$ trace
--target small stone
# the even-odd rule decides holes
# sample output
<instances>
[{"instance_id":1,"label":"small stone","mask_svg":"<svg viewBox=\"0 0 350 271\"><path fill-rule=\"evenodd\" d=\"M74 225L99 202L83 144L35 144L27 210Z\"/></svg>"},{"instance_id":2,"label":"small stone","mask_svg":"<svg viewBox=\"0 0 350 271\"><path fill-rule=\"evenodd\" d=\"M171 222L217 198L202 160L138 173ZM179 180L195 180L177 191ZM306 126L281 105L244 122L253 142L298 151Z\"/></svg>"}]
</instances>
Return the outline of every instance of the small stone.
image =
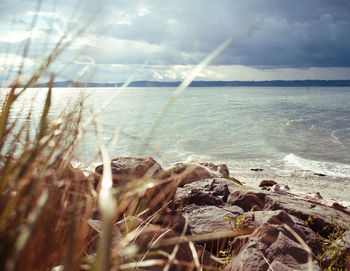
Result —
<instances>
[{"instance_id":1,"label":"small stone","mask_svg":"<svg viewBox=\"0 0 350 271\"><path fill-rule=\"evenodd\" d=\"M316 192L314 196L315 199L323 199L323 198L319 192Z\"/></svg>"},{"instance_id":2,"label":"small stone","mask_svg":"<svg viewBox=\"0 0 350 271\"><path fill-rule=\"evenodd\" d=\"M283 188L284 191L290 191L290 189L288 185L284 185Z\"/></svg>"},{"instance_id":3,"label":"small stone","mask_svg":"<svg viewBox=\"0 0 350 271\"><path fill-rule=\"evenodd\" d=\"M259 168L252 168L251 171L260 172L264 170L265 169Z\"/></svg>"},{"instance_id":4,"label":"small stone","mask_svg":"<svg viewBox=\"0 0 350 271\"><path fill-rule=\"evenodd\" d=\"M277 192L281 190L280 186L277 184L276 184L272 186L271 190Z\"/></svg>"},{"instance_id":5,"label":"small stone","mask_svg":"<svg viewBox=\"0 0 350 271\"><path fill-rule=\"evenodd\" d=\"M325 177L326 175L322 173L313 173L313 175L321 177Z\"/></svg>"},{"instance_id":6,"label":"small stone","mask_svg":"<svg viewBox=\"0 0 350 271\"><path fill-rule=\"evenodd\" d=\"M277 182L273 180L262 180L259 185L259 187L271 187L276 184L277 184Z\"/></svg>"}]
</instances>

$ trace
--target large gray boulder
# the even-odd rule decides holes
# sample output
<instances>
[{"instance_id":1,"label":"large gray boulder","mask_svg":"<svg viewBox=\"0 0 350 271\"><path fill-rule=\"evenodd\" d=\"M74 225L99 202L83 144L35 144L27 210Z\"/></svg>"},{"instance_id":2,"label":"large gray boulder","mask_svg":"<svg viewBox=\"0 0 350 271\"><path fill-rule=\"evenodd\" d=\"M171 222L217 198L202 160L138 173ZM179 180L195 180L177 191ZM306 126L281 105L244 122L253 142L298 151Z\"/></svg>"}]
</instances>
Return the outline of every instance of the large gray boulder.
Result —
<instances>
[{"instance_id":1,"label":"large gray boulder","mask_svg":"<svg viewBox=\"0 0 350 271\"><path fill-rule=\"evenodd\" d=\"M269 268L273 270L308 270L311 266L311 270L320 270L319 266L312 253L308 253L308 249L298 241L294 234L300 236L308 246L313 248L313 252L319 252L321 248L320 244L314 232L309 228L300 220L289 215L284 211L260 211L256 212L250 212L245 214L243 220L243 226L253 226L257 228L252 234L235 238L232 243L232 261L225 267L224 271L233 271L268 270Z\"/></svg>"},{"instance_id":2,"label":"large gray boulder","mask_svg":"<svg viewBox=\"0 0 350 271\"><path fill-rule=\"evenodd\" d=\"M214 172L213 172L198 164L192 163L177 163L174 167L162 172L162 173L157 176L163 179L170 179L175 182L176 182L178 187L183 187L184 185L192 183L200 180L216 178L220 176Z\"/></svg>"},{"instance_id":3,"label":"large gray boulder","mask_svg":"<svg viewBox=\"0 0 350 271\"><path fill-rule=\"evenodd\" d=\"M197 181L187 184L182 187L178 187L174 196L173 205L177 208L190 204L194 204L198 206L210 205L214 205L219 207L225 205L231 192L236 191L238 185L227 179L223 178L212 178L210 179L205 179Z\"/></svg>"},{"instance_id":4,"label":"large gray boulder","mask_svg":"<svg viewBox=\"0 0 350 271\"><path fill-rule=\"evenodd\" d=\"M295 196L288 193L284 193L265 191L252 188L245 188L243 189L238 189L229 195L227 200L227 204L240 206L246 212L253 210L257 211L280 210L284 210L289 214L295 216L303 221L307 221L310 228L315 232L321 232L327 228L332 229L334 224L340 224L350 225L350 217L346 212L321 203L316 200L310 200Z\"/></svg>"},{"instance_id":5,"label":"large gray boulder","mask_svg":"<svg viewBox=\"0 0 350 271\"><path fill-rule=\"evenodd\" d=\"M159 174L162 170L161 166L154 159L150 157L118 157L111 160L111 165L113 182L117 183L121 181L125 181L138 179L144 177L151 177ZM103 174L103 165L100 165L95 168L95 172L98 174Z\"/></svg>"},{"instance_id":6,"label":"large gray boulder","mask_svg":"<svg viewBox=\"0 0 350 271\"><path fill-rule=\"evenodd\" d=\"M214 178L197 181L178 188L177 189L173 202L173 209L177 211L177 214L183 216L188 222L188 224L191 234L200 235L217 232L232 231L233 227L230 221L235 221L237 217L243 214L243 209L238 206L234 206L226 204L231 189L237 185L226 179L220 178ZM203 241L210 250L210 251L217 252L225 245L226 238L218 238L215 240Z\"/></svg>"}]
</instances>

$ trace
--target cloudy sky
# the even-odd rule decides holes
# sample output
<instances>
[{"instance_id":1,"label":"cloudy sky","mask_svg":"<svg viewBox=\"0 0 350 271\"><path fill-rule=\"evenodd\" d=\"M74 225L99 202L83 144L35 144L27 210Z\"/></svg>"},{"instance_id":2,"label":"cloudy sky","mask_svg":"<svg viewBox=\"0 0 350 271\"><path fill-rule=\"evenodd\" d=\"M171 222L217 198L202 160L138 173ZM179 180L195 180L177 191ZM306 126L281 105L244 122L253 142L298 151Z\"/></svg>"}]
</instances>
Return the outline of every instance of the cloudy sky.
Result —
<instances>
[{"instance_id":1,"label":"cloudy sky","mask_svg":"<svg viewBox=\"0 0 350 271\"><path fill-rule=\"evenodd\" d=\"M0 80L8 82L18 71L25 42L31 36L31 43L25 59L24 77L34 70L53 49L55 45L69 28L68 34L63 43L69 42L69 46L48 70L56 74L57 80L88 80L98 82L122 82L136 74L135 80L177 81L184 79L193 68L226 40L233 36L233 42L208 66L199 74L196 80L257 80L334 79L350 79L350 0L216 0L89 0L78 1L72 0L43 0L39 10L37 0L0 0ZM35 25L31 28L34 15L39 15ZM47 73L41 80L47 80ZM83 32L75 36L82 28Z\"/></svg>"}]
</instances>

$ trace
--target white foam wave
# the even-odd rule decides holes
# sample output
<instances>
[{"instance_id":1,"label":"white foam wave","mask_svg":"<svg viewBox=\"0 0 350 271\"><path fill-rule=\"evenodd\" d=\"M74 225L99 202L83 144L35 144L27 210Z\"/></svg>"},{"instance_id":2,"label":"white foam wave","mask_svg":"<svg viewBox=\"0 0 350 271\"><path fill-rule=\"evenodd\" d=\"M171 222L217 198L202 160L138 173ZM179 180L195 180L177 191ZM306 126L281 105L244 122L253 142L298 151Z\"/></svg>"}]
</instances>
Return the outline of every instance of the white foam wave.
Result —
<instances>
[{"instance_id":1,"label":"white foam wave","mask_svg":"<svg viewBox=\"0 0 350 271\"><path fill-rule=\"evenodd\" d=\"M339 130L333 130L331 133L331 137L334 143L335 142L336 144L340 144L342 143L340 139L337 135L338 131L341 131Z\"/></svg>"},{"instance_id":2,"label":"white foam wave","mask_svg":"<svg viewBox=\"0 0 350 271\"><path fill-rule=\"evenodd\" d=\"M292 119L288 120L285 124L286 126L299 125L305 125L305 123L309 120L305 119Z\"/></svg>"},{"instance_id":3,"label":"white foam wave","mask_svg":"<svg viewBox=\"0 0 350 271\"><path fill-rule=\"evenodd\" d=\"M290 154L289 154L284 157L284 161L288 164L294 166L303 170L320 173L330 176L339 177L350 177L350 165L346 164L339 163L333 162L326 162L307 159L298 156L292 153Z\"/></svg>"}]
</instances>

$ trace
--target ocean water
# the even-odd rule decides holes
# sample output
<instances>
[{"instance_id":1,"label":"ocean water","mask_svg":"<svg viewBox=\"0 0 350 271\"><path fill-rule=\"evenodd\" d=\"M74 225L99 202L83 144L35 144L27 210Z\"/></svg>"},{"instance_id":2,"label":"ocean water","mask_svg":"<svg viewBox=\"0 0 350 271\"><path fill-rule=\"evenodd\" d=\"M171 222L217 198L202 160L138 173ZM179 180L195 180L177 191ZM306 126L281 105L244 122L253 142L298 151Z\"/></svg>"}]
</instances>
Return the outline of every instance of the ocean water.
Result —
<instances>
[{"instance_id":1,"label":"ocean water","mask_svg":"<svg viewBox=\"0 0 350 271\"><path fill-rule=\"evenodd\" d=\"M190 161L207 161L227 164L232 175L247 184L256 185L263 179L273 179L280 183L287 184L293 189L309 192L319 192L329 198L350 202L350 88L325 88L261 87L257 88L245 87L228 87L226 88L188 88L169 106L175 88L129 88L122 91L116 88L91 88L87 89L61 88L54 89L53 96L52 119L85 95L84 115L86 120L94 111L99 113L94 117L95 121L86 126L86 131L74 159L91 168L100 162L97 145L97 139L106 146L111 157L124 156L152 156L166 168L177 162ZM24 113L31 108L35 119L40 114L46 93L46 89L30 89L28 93L19 100L14 111ZM252 167L264 169L260 172L251 171ZM21 113L12 115L20 120ZM317 176L313 173L323 173L324 177ZM6 89L0 89L2 94L6 93ZM5 95L0 95L1 100Z\"/></svg>"}]
</instances>

